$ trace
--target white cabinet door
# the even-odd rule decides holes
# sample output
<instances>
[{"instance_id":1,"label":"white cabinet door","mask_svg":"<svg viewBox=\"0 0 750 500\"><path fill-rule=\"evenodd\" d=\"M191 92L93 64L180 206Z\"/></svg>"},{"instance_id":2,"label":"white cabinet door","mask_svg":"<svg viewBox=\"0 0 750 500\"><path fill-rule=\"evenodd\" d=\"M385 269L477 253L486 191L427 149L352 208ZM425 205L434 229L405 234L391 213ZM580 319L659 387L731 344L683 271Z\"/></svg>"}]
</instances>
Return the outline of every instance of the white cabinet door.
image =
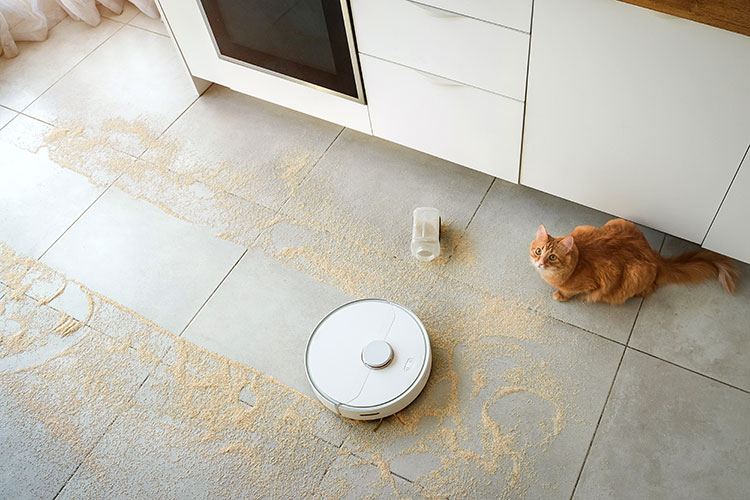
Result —
<instances>
[{"instance_id":1,"label":"white cabinet door","mask_svg":"<svg viewBox=\"0 0 750 500\"><path fill-rule=\"evenodd\" d=\"M743 156L750 136L750 38L612 0L535 0L521 178L523 184L701 243Z\"/></svg>"},{"instance_id":2,"label":"white cabinet door","mask_svg":"<svg viewBox=\"0 0 750 500\"><path fill-rule=\"evenodd\" d=\"M523 110L523 103L492 93L393 63L362 54L360 58L364 77L374 135L513 182L517 182L520 153Z\"/></svg>"},{"instance_id":3,"label":"white cabinet door","mask_svg":"<svg viewBox=\"0 0 750 500\"><path fill-rule=\"evenodd\" d=\"M351 2L359 52L398 63L519 100L524 101L529 38L528 34L465 16L404 0L355 0Z\"/></svg>"},{"instance_id":4,"label":"white cabinet door","mask_svg":"<svg viewBox=\"0 0 750 500\"><path fill-rule=\"evenodd\" d=\"M749 150L733 182L709 231L703 246L707 248L745 262L750 263L750 150Z\"/></svg>"}]
</instances>

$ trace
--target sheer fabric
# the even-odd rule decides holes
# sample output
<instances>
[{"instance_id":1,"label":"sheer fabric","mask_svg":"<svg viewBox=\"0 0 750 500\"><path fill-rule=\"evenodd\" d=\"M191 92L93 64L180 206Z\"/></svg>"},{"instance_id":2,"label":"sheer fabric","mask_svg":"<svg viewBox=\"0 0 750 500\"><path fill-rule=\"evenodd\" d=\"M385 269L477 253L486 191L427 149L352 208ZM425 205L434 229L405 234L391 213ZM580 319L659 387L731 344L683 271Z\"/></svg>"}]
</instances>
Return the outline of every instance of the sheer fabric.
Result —
<instances>
[{"instance_id":1,"label":"sheer fabric","mask_svg":"<svg viewBox=\"0 0 750 500\"><path fill-rule=\"evenodd\" d=\"M0 55L7 57L14 57L18 54L17 41L41 41L46 39L49 30L58 23L67 15L76 20L80 20L91 26L99 25L101 18L96 4L99 3L115 14L121 14L126 0L0 0ZM153 0L129 0L141 11L153 18L159 18L159 13Z\"/></svg>"}]
</instances>

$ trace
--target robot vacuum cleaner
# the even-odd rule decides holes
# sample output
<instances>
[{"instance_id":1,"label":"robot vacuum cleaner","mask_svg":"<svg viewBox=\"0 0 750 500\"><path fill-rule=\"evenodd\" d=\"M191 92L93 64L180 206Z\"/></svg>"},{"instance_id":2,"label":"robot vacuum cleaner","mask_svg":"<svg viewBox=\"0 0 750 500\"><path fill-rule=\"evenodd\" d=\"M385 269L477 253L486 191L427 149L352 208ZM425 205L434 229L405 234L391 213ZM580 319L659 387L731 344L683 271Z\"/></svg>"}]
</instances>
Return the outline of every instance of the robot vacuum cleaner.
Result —
<instances>
[{"instance_id":1,"label":"robot vacuum cleaner","mask_svg":"<svg viewBox=\"0 0 750 500\"><path fill-rule=\"evenodd\" d=\"M362 299L345 304L328 314L317 326L309 337L305 354L305 368L308 379L316 395L329 410L349 419L368 420L380 419L400 411L413 401L423 389L430 374L432 358L429 337L423 325L414 313L399 304L379 299Z\"/></svg>"}]
</instances>

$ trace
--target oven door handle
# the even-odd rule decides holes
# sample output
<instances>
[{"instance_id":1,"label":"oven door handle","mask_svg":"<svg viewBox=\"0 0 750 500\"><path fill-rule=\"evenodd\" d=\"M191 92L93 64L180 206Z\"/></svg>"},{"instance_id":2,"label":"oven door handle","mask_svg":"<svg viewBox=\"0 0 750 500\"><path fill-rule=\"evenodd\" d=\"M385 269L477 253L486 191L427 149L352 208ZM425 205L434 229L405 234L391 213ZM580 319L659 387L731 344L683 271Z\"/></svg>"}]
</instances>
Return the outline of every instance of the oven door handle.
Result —
<instances>
[{"instance_id":1,"label":"oven door handle","mask_svg":"<svg viewBox=\"0 0 750 500\"><path fill-rule=\"evenodd\" d=\"M430 15L434 17L443 18L450 18L454 19L464 17L458 14L448 11L427 5L422 3L415 0L405 0L409 3L422 9Z\"/></svg>"}]
</instances>

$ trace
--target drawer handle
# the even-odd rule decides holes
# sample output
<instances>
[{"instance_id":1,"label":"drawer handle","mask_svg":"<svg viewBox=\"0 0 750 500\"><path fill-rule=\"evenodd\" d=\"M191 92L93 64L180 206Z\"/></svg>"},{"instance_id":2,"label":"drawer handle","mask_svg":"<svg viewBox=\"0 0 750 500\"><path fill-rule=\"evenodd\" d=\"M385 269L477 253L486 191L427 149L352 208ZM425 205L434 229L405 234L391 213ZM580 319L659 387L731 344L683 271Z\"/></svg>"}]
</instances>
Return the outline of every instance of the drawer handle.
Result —
<instances>
[{"instance_id":1,"label":"drawer handle","mask_svg":"<svg viewBox=\"0 0 750 500\"><path fill-rule=\"evenodd\" d=\"M405 0L415 6L419 7L425 11L430 15L434 17L443 18L459 18L464 16L440 9L418 2L414 0Z\"/></svg>"},{"instance_id":2,"label":"drawer handle","mask_svg":"<svg viewBox=\"0 0 750 500\"><path fill-rule=\"evenodd\" d=\"M432 83L436 85L444 86L449 87L464 87L464 85L450 80L439 77L430 73L425 72L414 68L409 68L411 69L419 74Z\"/></svg>"}]
</instances>

